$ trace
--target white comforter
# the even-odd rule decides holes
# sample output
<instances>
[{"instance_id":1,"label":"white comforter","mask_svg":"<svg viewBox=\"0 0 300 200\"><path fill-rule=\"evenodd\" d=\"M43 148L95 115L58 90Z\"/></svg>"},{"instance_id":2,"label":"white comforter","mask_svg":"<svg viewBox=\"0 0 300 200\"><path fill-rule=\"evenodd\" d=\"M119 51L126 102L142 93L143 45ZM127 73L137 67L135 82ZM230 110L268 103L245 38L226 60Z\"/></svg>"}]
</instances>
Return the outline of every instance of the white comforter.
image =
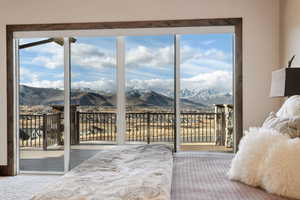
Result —
<instances>
[{"instance_id":1,"label":"white comforter","mask_svg":"<svg viewBox=\"0 0 300 200\"><path fill-rule=\"evenodd\" d=\"M232 162L231 168L229 172L229 178L233 180L237 180L252 186L259 187L266 189L268 192L287 197L300 199L300 138L290 139L287 135L283 135L274 130L260 128L262 129L252 129L245 135L241 141L238 152Z\"/></svg>"},{"instance_id":2,"label":"white comforter","mask_svg":"<svg viewBox=\"0 0 300 200\"><path fill-rule=\"evenodd\" d=\"M42 192L34 196L32 200L170 200L172 172L173 159L171 149L164 145L142 145L140 146L119 146L111 150L102 151L90 159L84 162L62 177L57 183L52 185Z\"/></svg>"}]
</instances>

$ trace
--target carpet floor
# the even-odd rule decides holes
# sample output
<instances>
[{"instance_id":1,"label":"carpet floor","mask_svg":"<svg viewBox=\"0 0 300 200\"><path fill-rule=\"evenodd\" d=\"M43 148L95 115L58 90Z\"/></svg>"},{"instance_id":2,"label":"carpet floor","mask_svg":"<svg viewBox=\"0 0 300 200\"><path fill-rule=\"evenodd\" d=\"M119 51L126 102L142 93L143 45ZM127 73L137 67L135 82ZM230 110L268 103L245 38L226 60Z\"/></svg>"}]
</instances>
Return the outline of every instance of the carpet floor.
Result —
<instances>
[{"instance_id":1,"label":"carpet floor","mask_svg":"<svg viewBox=\"0 0 300 200\"><path fill-rule=\"evenodd\" d=\"M171 195L173 200L286 200L283 198L269 194L262 190L244 185L244 184L228 180L226 174L229 169L231 160L233 156L232 154L220 153L181 152L174 155L174 159L172 189ZM60 176L48 175L20 175L13 177L0 177L0 200L29 200L33 194L43 190L47 185L56 181Z\"/></svg>"},{"instance_id":2,"label":"carpet floor","mask_svg":"<svg viewBox=\"0 0 300 200\"><path fill-rule=\"evenodd\" d=\"M17 175L19 176L9 177L0 177L0 199L3 200L29 200L36 193L40 192L50 184L54 183L60 176L56 175Z\"/></svg>"},{"instance_id":3,"label":"carpet floor","mask_svg":"<svg viewBox=\"0 0 300 200\"><path fill-rule=\"evenodd\" d=\"M181 152L174 155L173 177L172 184L172 200L282 200L287 199L281 197L269 194L261 189L250 187L241 183L230 181L226 175L229 169L233 154L219 153L182 152Z\"/></svg>"}]
</instances>

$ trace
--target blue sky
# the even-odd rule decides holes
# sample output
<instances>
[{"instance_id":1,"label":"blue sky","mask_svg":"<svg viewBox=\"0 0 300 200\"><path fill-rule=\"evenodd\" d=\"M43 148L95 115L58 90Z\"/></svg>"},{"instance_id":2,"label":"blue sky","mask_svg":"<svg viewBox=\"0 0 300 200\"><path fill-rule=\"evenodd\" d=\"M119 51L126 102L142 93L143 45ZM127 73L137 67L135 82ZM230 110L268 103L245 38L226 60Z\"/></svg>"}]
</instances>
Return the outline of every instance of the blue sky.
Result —
<instances>
[{"instance_id":1,"label":"blue sky","mask_svg":"<svg viewBox=\"0 0 300 200\"><path fill-rule=\"evenodd\" d=\"M216 88L227 92L231 92L232 84L232 34L204 34L200 35L181 35L181 77L182 89L203 89ZM164 92L163 90L172 90L174 73L174 57L173 36L169 35L162 36L131 36L125 38L126 80L126 85L128 89L149 89ZM116 39L112 37L91 37L87 38L77 38L76 44L72 44L71 51L71 59L72 65L71 69L72 85L73 88L89 88L93 89L114 91L116 88ZM48 44L21 50L20 55L21 75L20 79L22 84L37 87L47 87L62 88L63 84L63 47L53 43ZM36 39L25 39L20 42L25 43L42 39L41 37Z\"/></svg>"}]
</instances>

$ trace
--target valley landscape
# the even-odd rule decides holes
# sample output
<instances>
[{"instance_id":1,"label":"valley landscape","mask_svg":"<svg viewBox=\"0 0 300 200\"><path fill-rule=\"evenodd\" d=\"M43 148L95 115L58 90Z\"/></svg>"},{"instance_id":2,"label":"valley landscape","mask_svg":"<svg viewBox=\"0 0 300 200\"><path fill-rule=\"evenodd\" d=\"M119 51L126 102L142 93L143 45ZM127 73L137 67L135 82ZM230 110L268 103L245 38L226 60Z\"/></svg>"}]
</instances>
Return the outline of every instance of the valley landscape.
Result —
<instances>
[{"instance_id":1,"label":"valley landscape","mask_svg":"<svg viewBox=\"0 0 300 200\"><path fill-rule=\"evenodd\" d=\"M39 88L22 85L20 87L20 99L21 111L24 113L30 113L34 112L43 113L47 113L51 111L51 105L64 105L64 91L60 89L48 88ZM126 92L126 107L127 111L144 111L167 112L172 111L174 107L174 100L172 92L165 94L150 90L130 90ZM228 93L222 93L212 89L198 91L194 91L186 89L181 91L181 111L191 111L195 112L200 111L212 111L214 104L232 104L232 95ZM99 91L92 90L88 89L74 89L71 93L71 104L79 106L80 111L101 111L108 112L116 109L116 94L111 92Z\"/></svg>"},{"instance_id":2,"label":"valley landscape","mask_svg":"<svg viewBox=\"0 0 300 200\"><path fill-rule=\"evenodd\" d=\"M126 141L137 142L169 142L174 140L174 100L172 92L163 94L152 90L132 90L126 91ZM21 144L25 147L34 145L39 146L43 145L43 140L42 136L46 131L48 136L47 143L61 143L57 139L57 135L62 135L63 129L63 116L61 110L55 110L58 108L63 109L64 101L64 91L60 89L48 88L39 88L20 85L20 125L24 138ZM76 112L71 113L74 120L74 134L78 133L80 142L97 142L95 141L114 142L116 139L116 95L112 92L97 91L88 88L72 90L71 95L71 105L76 105ZM216 141L216 129L224 141L224 129L218 123L222 122L218 119L220 115L215 113L214 104L232 104L232 95L224 93L219 93L215 90L205 90L199 91L181 90L181 121L182 141L190 143L200 142L209 143ZM42 124L46 121L48 125L46 127Z\"/></svg>"}]
</instances>

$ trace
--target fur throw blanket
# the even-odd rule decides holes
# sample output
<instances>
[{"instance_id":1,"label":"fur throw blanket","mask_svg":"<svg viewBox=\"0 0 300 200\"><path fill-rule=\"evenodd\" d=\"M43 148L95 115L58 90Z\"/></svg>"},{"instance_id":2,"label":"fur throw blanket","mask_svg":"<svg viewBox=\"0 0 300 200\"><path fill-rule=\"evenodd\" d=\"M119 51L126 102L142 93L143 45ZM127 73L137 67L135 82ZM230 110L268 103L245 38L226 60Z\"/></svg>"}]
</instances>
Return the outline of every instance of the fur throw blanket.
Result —
<instances>
[{"instance_id":1,"label":"fur throw blanket","mask_svg":"<svg viewBox=\"0 0 300 200\"><path fill-rule=\"evenodd\" d=\"M239 146L239 150L232 162L230 170L228 174L230 179L240 181L251 186L260 187L271 193L286 197L300 199L300 138L291 139L288 135L281 134L277 131L272 129L258 128L251 128L242 139Z\"/></svg>"}]
</instances>

